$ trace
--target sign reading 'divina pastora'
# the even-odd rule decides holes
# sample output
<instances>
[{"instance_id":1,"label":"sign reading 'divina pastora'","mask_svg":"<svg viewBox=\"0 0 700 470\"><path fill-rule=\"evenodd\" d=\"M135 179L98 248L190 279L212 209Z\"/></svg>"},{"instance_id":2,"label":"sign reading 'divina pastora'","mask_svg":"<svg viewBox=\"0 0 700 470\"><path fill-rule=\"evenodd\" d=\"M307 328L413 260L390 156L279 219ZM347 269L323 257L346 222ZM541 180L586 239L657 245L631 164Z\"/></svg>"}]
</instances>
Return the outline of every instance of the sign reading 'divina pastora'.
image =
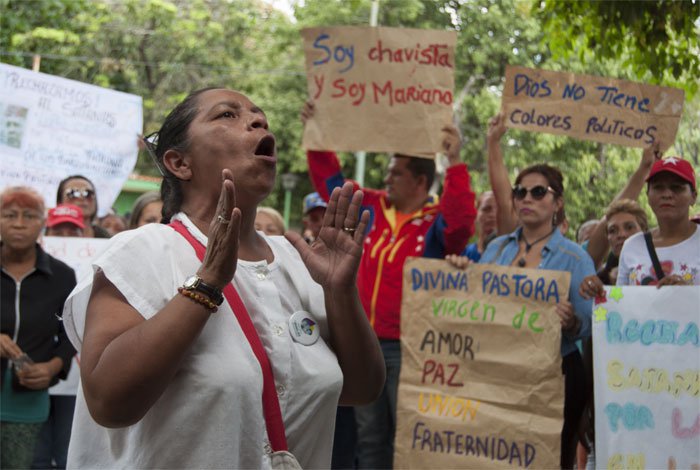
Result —
<instances>
[{"instance_id":1,"label":"sign reading 'divina pastora'","mask_svg":"<svg viewBox=\"0 0 700 470\"><path fill-rule=\"evenodd\" d=\"M444 261L410 257L405 264L401 316L401 345L402 363L398 396L395 464L397 468L558 468L560 461L560 436L563 420L564 384L561 368L561 324L554 310L557 302L567 299L570 274L566 272L524 269L491 265L472 265L466 270L456 269Z\"/></svg>"}]
</instances>

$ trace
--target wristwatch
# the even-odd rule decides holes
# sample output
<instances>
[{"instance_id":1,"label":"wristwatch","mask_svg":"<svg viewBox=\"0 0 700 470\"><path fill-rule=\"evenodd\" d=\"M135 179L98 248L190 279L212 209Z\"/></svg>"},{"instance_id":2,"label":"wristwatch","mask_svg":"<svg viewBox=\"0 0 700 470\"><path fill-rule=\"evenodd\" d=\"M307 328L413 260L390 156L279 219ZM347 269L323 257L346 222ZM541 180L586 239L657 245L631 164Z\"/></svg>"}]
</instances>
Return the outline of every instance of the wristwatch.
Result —
<instances>
[{"instance_id":1,"label":"wristwatch","mask_svg":"<svg viewBox=\"0 0 700 470\"><path fill-rule=\"evenodd\" d=\"M222 305L224 298L222 292L222 290L204 282L202 280L199 276L195 274L187 278L183 285L183 289L191 291L197 291L205 295L218 306Z\"/></svg>"}]
</instances>

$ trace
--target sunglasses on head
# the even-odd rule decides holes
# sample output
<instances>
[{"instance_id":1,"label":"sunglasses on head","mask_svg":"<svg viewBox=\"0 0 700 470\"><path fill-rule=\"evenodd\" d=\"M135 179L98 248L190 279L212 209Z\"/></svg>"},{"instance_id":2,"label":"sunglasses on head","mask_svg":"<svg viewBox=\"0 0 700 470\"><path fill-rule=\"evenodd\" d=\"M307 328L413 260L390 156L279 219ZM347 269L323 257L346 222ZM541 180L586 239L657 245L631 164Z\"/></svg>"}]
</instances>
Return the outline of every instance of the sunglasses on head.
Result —
<instances>
[{"instance_id":1,"label":"sunglasses on head","mask_svg":"<svg viewBox=\"0 0 700 470\"><path fill-rule=\"evenodd\" d=\"M66 198L73 199L77 199L90 198L94 197L95 193L92 189L83 189L69 188L64 193Z\"/></svg>"},{"instance_id":2,"label":"sunglasses on head","mask_svg":"<svg viewBox=\"0 0 700 470\"><path fill-rule=\"evenodd\" d=\"M533 187L529 189L524 188L523 186L517 185L513 190L513 198L519 200L523 200L526 196L528 192L531 194L532 198L536 200L540 200L544 198L548 192L556 193L551 187L547 186L547 187L539 185Z\"/></svg>"}]
</instances>

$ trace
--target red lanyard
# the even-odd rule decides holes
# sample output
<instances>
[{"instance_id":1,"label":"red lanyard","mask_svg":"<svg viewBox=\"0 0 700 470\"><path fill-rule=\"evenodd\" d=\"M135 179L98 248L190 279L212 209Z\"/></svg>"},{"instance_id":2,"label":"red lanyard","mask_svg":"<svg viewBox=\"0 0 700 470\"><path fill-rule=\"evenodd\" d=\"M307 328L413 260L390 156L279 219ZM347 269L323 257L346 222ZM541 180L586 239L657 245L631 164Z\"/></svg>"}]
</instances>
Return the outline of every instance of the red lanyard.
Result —
<instances>
[{"instance_id":1,"label":"red lanyard","mask_svg":"<svg viewBox=\"0 0 700 470\"><path fill-rule=\"evenodd\" d=\"M223 294L233 311L261 367L263 375L263 409L269 441L273 451L284 451L288 450L279 402L275 387L275 383L271 364L260 339L255 329L245 306L236 290L231 282L224 287ZM168 224L183 236L193 247L199 259L203 261L205 253L205 246L195 239L179 220Z\"/></svg>"}]
</instances>

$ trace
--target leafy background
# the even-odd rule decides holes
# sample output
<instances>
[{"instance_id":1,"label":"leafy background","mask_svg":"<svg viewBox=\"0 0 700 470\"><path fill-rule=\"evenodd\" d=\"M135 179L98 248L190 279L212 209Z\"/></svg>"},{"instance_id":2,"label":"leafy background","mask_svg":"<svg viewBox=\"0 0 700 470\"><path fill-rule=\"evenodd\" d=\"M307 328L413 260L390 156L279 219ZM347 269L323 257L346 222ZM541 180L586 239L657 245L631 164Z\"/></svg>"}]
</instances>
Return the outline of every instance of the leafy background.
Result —
<instances>
[{"instance_id":1,"label":"leafy background","mask_svg":"<svg viewBox=\"0 0 700 470\"><path fill-rule=\"evenodd\" d=\"M292 207L292 225L299 226L302 196L313 190L306 174L306 158L300 146L302 130L298 115L307 93L300 28L325 25L368 25L373 0L292 0L294 19L258 0L0 0L0 61L30 68L33 54L40 54L42 72L144 96L144 134L157 130L167 112L191 90L214 85L240 89L265 109L278 140L279 174L290 172L300 175ZM697 1L650 1L380 0L378 22L381 26L448 29L458 32L455 112L464 136L463 159L469 164L476 192L488 189L485 156L485 122L499 109L505 65L512 64L593 74L682 88L687 92L684 114L674 147L668 153L679 154L700 168L700 96L697 92L700 73L700 10ZM574 230L583 220L599 216L637 166L642 151L548 135L509 130L504 140L504 155L512 175L531 163L546 161L559 166L565 174L567 214ZM369 153L365 178L366 186L381 187L387 155ZM139 155L136 173L156 176L156 170L145 155ZM265 203L281 209L285 193L279 183ZM340 154L347 175L354 174L355 160L352 154Z\"/></svg>"}]
</instances>

